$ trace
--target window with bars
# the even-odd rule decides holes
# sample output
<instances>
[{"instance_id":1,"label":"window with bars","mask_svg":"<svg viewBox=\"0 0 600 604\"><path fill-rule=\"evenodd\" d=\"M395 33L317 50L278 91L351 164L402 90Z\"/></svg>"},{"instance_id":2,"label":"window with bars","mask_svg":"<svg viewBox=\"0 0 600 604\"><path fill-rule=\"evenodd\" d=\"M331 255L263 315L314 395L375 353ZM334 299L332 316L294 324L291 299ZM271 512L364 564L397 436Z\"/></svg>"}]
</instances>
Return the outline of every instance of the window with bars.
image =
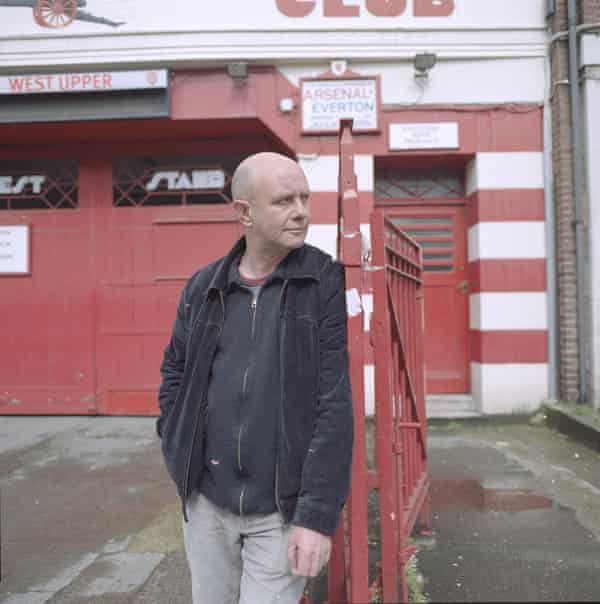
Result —
<instances>
[{"instance_id":1,"label":"window with bars","mask_svg":"<svg viewBox=\"0 0 600 604\"><path fill-rule=\"evenodd\" d=\"M204 156L117 158L113 160L113 206L119 207L171 206L190 205L225 204L231 201L231 178L235 169L243 157L239 156Z\"/></svg>"},{"instance_id":2,"label":"window with bars","mask_svg":"<svg viewBox=\"0 0 600 604\"><path fill-rule=\"evenodd\" d=\"M452 273L455 269L455 242L454 223L451 216L411 216L402 217L392 216L391 221L421 245L423 252L423 264L425 272L438 273Z\"/></svg>"},{"instance_id":3,"label":"window with bars","mask_svg":"<svg viewBox=\"0 0 600 604\"><path fill-rule=\"evenodd\" d=\"M73 209L79 207L78 192L78 171L77 162L73 160L60 160L54 161L40 160L38 161L22 161L0 162L0 210L20 210Z\"/></svg>"},{"instance_id":4,"label":"window with bars","mask_svg":"<svg viewBox=\"0 0 600 604\"><path fill-rule=\"evenodd\" d=\"M463 197L465 193L464 172L461 168L408 168L384 167L376 169L375 182L375 197L380 200L393 199L409 200L416 199L455 198Z\"/></svg>"}]
</instances>

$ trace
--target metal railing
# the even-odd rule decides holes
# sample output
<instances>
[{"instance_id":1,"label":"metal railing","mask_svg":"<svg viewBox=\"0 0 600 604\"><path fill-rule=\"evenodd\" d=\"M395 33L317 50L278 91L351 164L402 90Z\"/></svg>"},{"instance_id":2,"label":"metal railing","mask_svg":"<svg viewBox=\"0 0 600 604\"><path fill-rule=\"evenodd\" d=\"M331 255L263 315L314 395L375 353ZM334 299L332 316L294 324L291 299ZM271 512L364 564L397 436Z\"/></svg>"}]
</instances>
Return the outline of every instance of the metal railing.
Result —
<instances>
[{"instance_id":1,"label":"metal railing","mask_svg":"<svg viewBox=\"0 0 600 604\"><path fill-rule=\"evenodd\" d=\"M423 266L421 249L418 245L383 215L383 211L377 210L371 216L372 259L374 308L371 324L375 366L375 456L376 476L380 498L381 572L378 578L385 602L398 602L398 578L401 582L402 602L409 601L404 567L416 549L407 542L418 518L421 520L421 533L429 532L428 509L429 478L426 445L426 420L424 386L424 359Z\"/></svg>"},{"instance_id":2,"label":"metal railing","mask_svg":"<svg viewBox=\"0 0 600 604\"><path fill-rule=\"evenodd\" d=\"M368 265L364 256L360 226L360 203L354 167L351 121L343 120L340 127L338 217L338 259L345 265L348 308L348 336L350 371L354 407L355 437L350 495L334 540L328 575L328 604L370 602L375 591L386 603L409 602L405 568L415 549L407 541L419 519L422 533L429 531L428 512L429 479L426 448L426 426L424 384L423 265L421 248L378 210L371 214L371 260ZM367 470L367 422L365 410L364 357L364 328L360 300L369 273L372 280L374 304L370 333L375 363L374 470ZM374 577L369 581L368 538L368 504L369 488L379 492L379 518L381 557Z\"/></svg>"}]
</instances>

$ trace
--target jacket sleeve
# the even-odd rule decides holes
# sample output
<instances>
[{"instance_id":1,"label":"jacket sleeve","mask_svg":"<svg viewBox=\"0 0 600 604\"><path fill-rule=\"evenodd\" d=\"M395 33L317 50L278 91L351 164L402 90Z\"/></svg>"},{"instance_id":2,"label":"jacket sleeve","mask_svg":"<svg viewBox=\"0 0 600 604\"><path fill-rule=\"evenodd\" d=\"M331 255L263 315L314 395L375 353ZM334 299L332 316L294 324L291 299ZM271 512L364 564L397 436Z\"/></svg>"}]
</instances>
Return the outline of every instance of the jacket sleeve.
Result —
<instances>
[{"instance_id":1,"label":"jacket sleeve","mask_svg":"<svg viewBox=\"0 0 600 604\"><path fill-rule=\"evenodd\" d=\"M321 277L324 282L321 310L318 327L319 363L318 391L316 424L302 471L301 488L292 523L314 530L326 535L333 535L337 526L340 512L347 498L350 480L354 429L352 400L348 364L345 283L344 266L334 261Z\"/></svg>"},{"instance_id":2,"label":"jacket sleeve","mask_svg":"<svg viewBox=\"0 0 600 604\"><path fill-rule=\"evenodd\" d=\"M186 321L186 288L184 288L179 301L169 343L165 349L160 369L161 375L161 384L159 388L158 400L160 415L156 423L156 429L158 436L162 438L163 427L174 404L184 372L187 334Z\"/></svg>"}]
</instances>

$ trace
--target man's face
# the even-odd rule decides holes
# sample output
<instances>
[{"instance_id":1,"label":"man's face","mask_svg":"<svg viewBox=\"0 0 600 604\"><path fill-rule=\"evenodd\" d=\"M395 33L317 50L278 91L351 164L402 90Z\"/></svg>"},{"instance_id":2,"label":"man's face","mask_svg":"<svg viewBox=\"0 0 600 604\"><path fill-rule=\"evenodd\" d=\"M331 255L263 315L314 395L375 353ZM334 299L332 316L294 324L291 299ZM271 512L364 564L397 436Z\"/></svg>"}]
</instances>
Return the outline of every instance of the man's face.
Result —
<instances>
[{"instance_id":1,"label":"man's face","mask_svg":"<svg viewBox=\"0 0 600 604\"><path fill-rule=\"evenodd\" d=\"M300 167L292 162L274 162L274 165L268 166L254 179L254 199L251 203L252 226L249 235L263 247L278 251L288 251L302 246L306 237L310 218L310 193L306 178Z\"/></svg>"}]
</instances>

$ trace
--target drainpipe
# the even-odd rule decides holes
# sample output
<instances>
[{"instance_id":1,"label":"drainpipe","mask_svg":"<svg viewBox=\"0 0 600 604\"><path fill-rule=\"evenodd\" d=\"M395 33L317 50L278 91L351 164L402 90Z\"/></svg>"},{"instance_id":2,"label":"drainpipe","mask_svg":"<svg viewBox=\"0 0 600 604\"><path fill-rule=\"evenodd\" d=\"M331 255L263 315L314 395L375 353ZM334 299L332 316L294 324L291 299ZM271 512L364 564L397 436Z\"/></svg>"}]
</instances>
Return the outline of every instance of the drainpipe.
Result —
<instances>
[{"instance_id":1,"label":"drainpipe","mask_svg":"<svg viewBox=\"0 0 600 604\"><path fill-rule=\"evenodd\" d=\"M586 369L587 365L585 335L585 293L586 289L584 259L584 233L583 202L583 185L584 177L581 139L579 79L579 65L577 31L578 12L577 7L577 0L568 0L568 34L569 56L569 83L570 93L573 167L575 200L577 289L577 323L579 367L579 404L587 403Z\"/></svg>"},{"instance_id":2,"label":"drainpipe","mask_svg":"<svg viewBox=\"0 0 600 604\"><path fill-rule=\"evenodd\" d=\"M557 337L558 331L557 304L556 247L554 200L554 194L552 148L552 109L550 99L552 91L551 86L546 98L543 117L544 155L545 224L547 257L546 262L547 290L548 334L548 399L552 401L558 400L558 348ZM547 77L548 82L552 81L550 61L550 53L548 53L546 61Z\"/></svg>"}]
</instances>

